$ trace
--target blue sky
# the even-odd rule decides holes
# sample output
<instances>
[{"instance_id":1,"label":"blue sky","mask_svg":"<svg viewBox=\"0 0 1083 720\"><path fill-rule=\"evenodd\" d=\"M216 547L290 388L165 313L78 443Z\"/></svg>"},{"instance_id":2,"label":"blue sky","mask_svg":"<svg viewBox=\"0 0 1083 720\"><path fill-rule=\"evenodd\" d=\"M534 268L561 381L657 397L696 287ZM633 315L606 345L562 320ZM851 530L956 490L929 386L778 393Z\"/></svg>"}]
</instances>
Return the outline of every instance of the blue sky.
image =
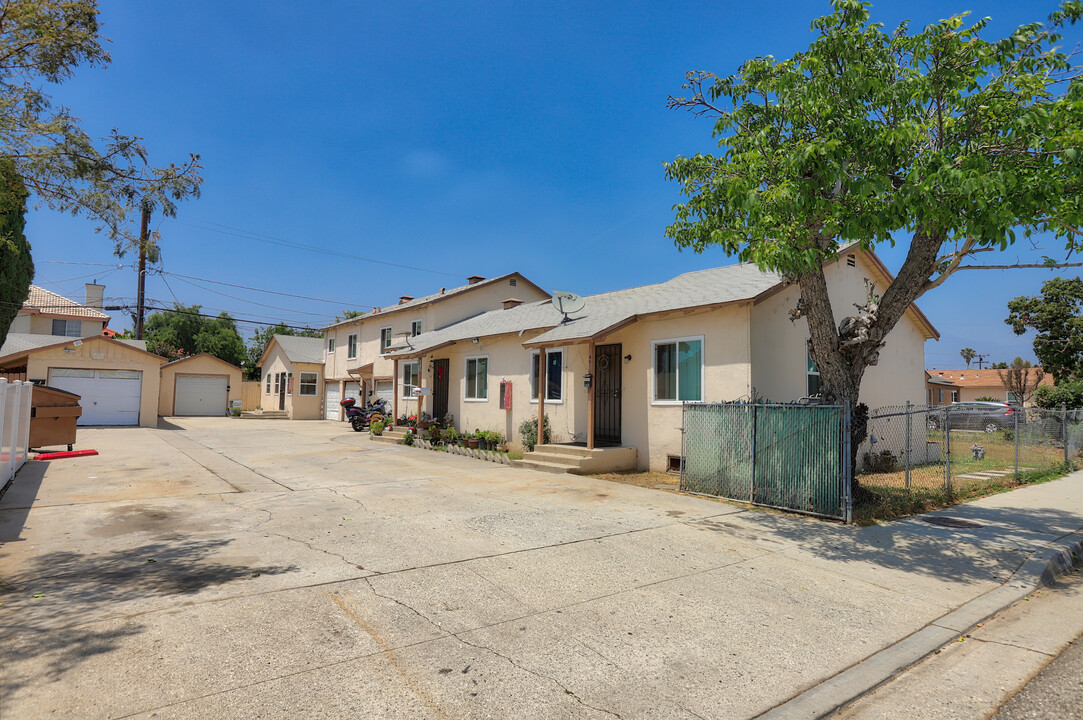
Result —
<instances>
[{"instance_id":1,"label":"blue sky","mask_svg":"<svg viewBox=\"0 0 1083 720\"><path fill-rule=\"evenodd\" d=\"M686 70L733 71L746 58L768 54L785 58L810 43L809 21L829 11L827 2L486 3L236 2L139 3L103 0L101 18L114 62L107 69L82 68L75 79L51 90L56 101L72 108L92 134L105 135L111 127L143 136L157 165L200 152L204 166L203 198L182 204L176 220L156 218L166 272L319 298L332 303L275 296L170 276L148 278L147 297L168 303L175 299L250 320L321 325L345 307L366 308L462 284L468 275L492 276L516 269L547 289L585 294L662 281L682 272L731 263L721 252L678 252L664 235L679 189L664 179L663 161L713 149L709 121L664 108L667 95L678 94ZM1038 292L1049 270L963 272L918 302L944 336L925 347L928 367L960 366L959 349L968 345L996 360L1032 356L1029 337L1015 337L1003 322L1009 298ZM116 303L133 302L135 270L42 262L133 263L111 256L111 243L87 221L38 209L28 217L27 232L38 262L36 283L79 300L86 280L99 279ZM946 2L879 2L873 18L892 26L906 18L919 26L964 9L993 18L989 36L1001 37L1022 23L1046 18L1054 3L953 0ZM1047 237L1037 252L1021 243L997 261L1028 261L1061 249ZM879 252L892 270L901 264L905 246ZM124 328L128 319L115 312L113 327ZM323 253L283 245L281 241L321 249ZM1075 28L1067 38L1074 45L1083 33Z\"/></svg>"}]
</instances>

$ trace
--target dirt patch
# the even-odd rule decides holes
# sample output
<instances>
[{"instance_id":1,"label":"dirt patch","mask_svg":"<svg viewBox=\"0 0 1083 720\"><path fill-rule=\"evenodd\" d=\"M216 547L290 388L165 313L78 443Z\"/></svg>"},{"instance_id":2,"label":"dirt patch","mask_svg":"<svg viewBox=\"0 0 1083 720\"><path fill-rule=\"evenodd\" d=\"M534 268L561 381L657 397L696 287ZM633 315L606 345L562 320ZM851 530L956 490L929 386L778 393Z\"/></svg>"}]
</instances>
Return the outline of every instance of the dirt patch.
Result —
<instances>
[{"instance_id":1,"label":"dirt patch","mask_svg":"<svg viewBox=\"0 0 1083 720\"><path fill-rule=\"evenodd\" d=\"M679 475L660 472L630 472L628 473L610 473L591 475L593 478L654 489L679 491Z\"/></svg>"}]
</instances>

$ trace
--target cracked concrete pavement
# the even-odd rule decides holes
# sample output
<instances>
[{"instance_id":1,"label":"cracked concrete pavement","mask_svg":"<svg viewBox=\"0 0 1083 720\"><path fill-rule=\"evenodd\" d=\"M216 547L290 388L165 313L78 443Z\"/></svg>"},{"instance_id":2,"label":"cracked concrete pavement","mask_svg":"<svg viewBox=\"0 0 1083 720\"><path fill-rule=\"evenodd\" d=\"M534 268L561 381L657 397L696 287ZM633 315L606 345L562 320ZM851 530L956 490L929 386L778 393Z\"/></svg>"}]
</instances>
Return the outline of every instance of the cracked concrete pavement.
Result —
<instances>
[{"instance_id":1,"label":"cracked concrete pavement","mask_svg":"<svg viewBox=\"0 0 1083 720\"><path fill-rule=\"evenodd\" d=\"M1028 502L1027 489L967 509L1002 530L994 535L937 528L916 520L865 529L741 509L724 503L581 477L540 474L464 458L374 443L340 423L187 418L166 420L156 429L80 429L79 446L99 449L100 456L26 465L0 504L0 635L5 661L0 682L0 717L161 718L738 718L764 713L1001 585L1037 547L1083 527L1083 513ZM1057 482L1069 508L1083 508L1083 475Z\"/></svg>"}]
</instances>

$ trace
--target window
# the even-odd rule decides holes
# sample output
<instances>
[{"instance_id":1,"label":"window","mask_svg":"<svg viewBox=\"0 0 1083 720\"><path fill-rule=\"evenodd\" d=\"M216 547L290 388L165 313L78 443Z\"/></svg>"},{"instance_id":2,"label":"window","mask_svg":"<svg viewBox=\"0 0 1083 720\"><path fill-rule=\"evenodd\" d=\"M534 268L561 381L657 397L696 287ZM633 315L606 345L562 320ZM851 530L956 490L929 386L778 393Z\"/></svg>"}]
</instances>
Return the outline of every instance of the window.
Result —
<instances>
[{"instance_id":1,"label":"window","mask_svg":"<svg viewBox=\"0 0 1083 720\"><path fill-rule=\"evenodd\" d=\"M416 320L412 322L411 329L411 335L416 337L422 333L422 320Z\"/></svg>"},{"instance_id":2,"label":"window","mask_svg":"<svg viewBox=\"0 0 1083 720\"><path fill-rule=\"evenodd\" d=\"M54 319L52 322L52 330L51 334L54 335L69 337L82 337L82 322L75 320L62 320Z\"/></svg>"},{"instance_id":3,"label":"window","mask_svg":"<svg viewBox=\"0 0 1083 720\"><path fill-rule=\"evenodd\" d=\"M328 337L327 353L334 353L335 349L335 337Z\"/></svg>"},{"instance_id":4,"label":"window","mask_svg":"<svg viewBox=\"0 0 1083 720\"><path fill-rule=\"evenodd\" d=\"M562 385L563 379L562 366L563 350L551 350L546 352L546 402L562 402ZM538 388L540 357L540 351L533 351L531 357L530 396L531 401L536 401L538 397Z\"/></svg>"},{"instance_id":5,"label":"window","mask_svg":"<svg viewBox=\"0 0 1083 720\"><path fill-rule=\"evenodd\" d=\"M274 387L273 394L278 395L280 391L280 385L281 381L282 373L274 373Z\"/></svg>"},{"instance_id":6,"label":"window","mask_svg":"<svg viewBox=\"0 0 1083 720\"><path fill-rule=\"evenodd\" d=\"M701 401L703 368L702 353L702 337L659 341L654 342L654 400L660 402Z\"/></svg>"},{"instance_id":7,"label":"window","mask_svg":"<svg viewBox=\"0 0 1083 720\"><path fill-rule=\"evenodd\" d=\"M1006 402L1010 404L1021 405L1022 403L1019 397L1015 393L1011 392L1006 392Z\"/></svg>"},{"instance_id":8,"label":"window","mask_svg":"<svg viewBox=\"0 0 1083 720\"><path fill-rule=\"evenodd\" d=\"M414 398L413 391L419 384L419 361L405 362L401 365L402 375L402 399Z\"/></svg>"},{"instance_id":9,"label":"window","mask_svg":"<svg viewBox=\"0 0 1083 720\"><path fill-rule=\"evenodd\" d=\"M466 393L465 398L468 400L487 400L487 365L488 359L486 355L479 357L466 358Z\"/></svg>"},{"instance_id":10,"label":"window","mask_svg":"<svg viewBox=\"0 0 1083 720\"><path fill-rule=\"evenodd\" d=\"M299 396L315 396L317 392L318 377L317 373L311 372L300 372Z\"/></svg>"},{"instance_id":11,"label":"window","mask_svg":"<svg viewBox=\"0 0 1083 720\"><path fill-rule=\"evenodd\" d=\"M807 396L811 397L820 395L822 386L820 374L816 365L812 359L807 343L806 345L807 371Z\"/></svg>"},{"instance_id":12,"label":"window","mask_svg":"<svg viewBox=\"0 0 1083 720\"><path fill-rule=\"evenodd\" d=\"M392 342L392 327L385 327L380 330L380 353L382 354L386 353L391 346Z\"/></svg>"},{"instance_id":13,"label":"window","mask_svg":"<svg viewBox=\"0 0 1083 720\"><path fill-rule=\"evenodd\" d=\"M356 333L348 335L347 359L355 359L357 356L358 337Z\"/></svg>"},{"instance_id":14,"label":"window","mask_svg":"<svg viewBox=\"0 0 1083 720\"><path fill-rule=\"evenodd\" d=\"M265 390L267 394L271 394L272 379L272 375L269 373L266 377L266 390Z\"/></svg>"},{"instance_id":15,"label":"window","mask_svg":"<svg viewBox=\"0 0 1083 720\"><path fill-rule=\"evenodd\" d=\"M938 404L942 404L944 401L944 392L942 389L938 389Z\"/></svg>"},{"instance_id":16,"label":"window","mask_svg":"<svg viewBox=\"0 0 1083 720\"><path fill-rule=\"evenodd\" d=\"M951 394L951 398L952 402L958 402L959 400L959 396L958 391L952 391Z\"/></svg>"}]
</instances>

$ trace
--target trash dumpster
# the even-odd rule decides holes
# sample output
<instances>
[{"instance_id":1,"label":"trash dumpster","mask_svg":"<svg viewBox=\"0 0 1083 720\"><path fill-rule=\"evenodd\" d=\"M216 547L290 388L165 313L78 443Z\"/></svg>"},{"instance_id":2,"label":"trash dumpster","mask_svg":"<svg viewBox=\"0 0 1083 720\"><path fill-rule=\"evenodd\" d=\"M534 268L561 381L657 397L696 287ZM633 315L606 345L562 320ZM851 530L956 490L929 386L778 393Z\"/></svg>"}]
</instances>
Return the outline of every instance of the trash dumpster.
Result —
<instances>
[{"instance_id":1,"label":"trash dumpster","mask_svg":"<svg viewBox=\"0 0 1083 720\"><path fill-rule=\"evenodd\" d=\"M32 392L29 446L33 448L61 445L67 445L69 452L76 441L76 424L82 410L79 404L80 396L70 392L52 387L35 385Z\"/></svg>"}]
</instances>

